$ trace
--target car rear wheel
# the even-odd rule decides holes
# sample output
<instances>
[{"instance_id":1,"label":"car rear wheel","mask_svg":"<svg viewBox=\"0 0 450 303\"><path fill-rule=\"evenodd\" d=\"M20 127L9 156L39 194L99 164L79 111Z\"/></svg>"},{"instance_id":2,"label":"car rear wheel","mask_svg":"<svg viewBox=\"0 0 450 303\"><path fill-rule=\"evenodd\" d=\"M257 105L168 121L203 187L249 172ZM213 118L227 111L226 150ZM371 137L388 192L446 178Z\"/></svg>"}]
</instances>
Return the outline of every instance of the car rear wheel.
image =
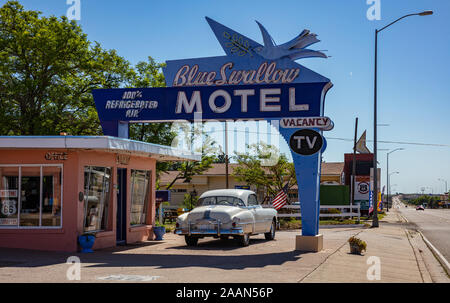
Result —
<instances>
[{"instance_id":1,"label":"car rear wheel","mask_svg":"<svg viewBox=\"0 0 450 303\"><path fill-rule=\"evenodd\" d=\"M249 234L245 234L242 236L238 236L237 239L240 245L245 247L246 246L250 245L249 244L250 239L250 235Z\"/></svg>"},{"instance_id":2,"label":"car rear wheel","mask_svg":"<svg viewBox=\"0 0 450 303\"><path fill-rule=\"evenodd\" d=\"M264 234L265 235L265 239L268 240L273 240L275 237L276 224L275 220L273 220L271 226L271 228L269 232Z\"/></svg>"},{"instance_id":3,"label":"car rear wheel","mask_svg":"<svg viewBox=\"0 0 450 303\"><path fill-rule=\"evenodd\" d=\"M198 237L194 237L186 235L185 237L185 241L188 246L195 246L198 244L198 240L199 238Z\"/></svg>"}]
</instances>

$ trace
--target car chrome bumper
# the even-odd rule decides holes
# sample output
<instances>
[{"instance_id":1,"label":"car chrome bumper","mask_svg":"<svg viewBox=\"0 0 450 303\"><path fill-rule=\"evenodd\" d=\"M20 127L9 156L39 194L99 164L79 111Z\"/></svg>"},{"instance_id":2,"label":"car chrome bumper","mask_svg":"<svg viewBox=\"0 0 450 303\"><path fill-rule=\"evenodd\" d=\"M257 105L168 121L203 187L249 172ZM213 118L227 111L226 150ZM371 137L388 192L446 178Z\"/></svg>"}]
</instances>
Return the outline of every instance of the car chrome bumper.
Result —
<instances>
[{"instance_id":1,"label":"car chrome bumper","mask_svg":"<svg viewBox=\"0 0 450 303\"><path fill-rule=\"evenodd\" d=\"M210 236L233 235L244 235L244 230L243 225L230 228L221 228L222 224L219 220L214 221L210 221L206 223L210 228L197 228L196 224L201 224L206 222L188 222L187 228L176 228L174 233L180 235L189 235Z\"/></svg>"},{"instance_id":2,"label":"car chrome bumper","mask_svg":"<svg viewBox=\"0 0 450 303\"><path fill-rule=\"evenodd\" d=\"M242 228L233 228L231 229L220 229L219 231L216 229L193 229L189 231L190 230L184 229L175 229L175 234L182 235L201 235L210 236L231 235L244 235L244 232Z\"/></svg>"}]
</instances>

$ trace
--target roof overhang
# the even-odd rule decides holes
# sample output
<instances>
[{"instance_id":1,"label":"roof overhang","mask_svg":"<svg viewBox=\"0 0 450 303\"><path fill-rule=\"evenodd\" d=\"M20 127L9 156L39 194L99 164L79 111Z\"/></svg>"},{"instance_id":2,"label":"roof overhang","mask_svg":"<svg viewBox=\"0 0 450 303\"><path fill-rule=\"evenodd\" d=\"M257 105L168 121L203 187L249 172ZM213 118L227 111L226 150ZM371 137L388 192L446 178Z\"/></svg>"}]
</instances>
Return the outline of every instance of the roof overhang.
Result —
<instances>
[{"instance_id":1,"label":"roof overhang","mask_svg":"<svg viewBox=\"0 0 450 303\"><path fill-rule=\"evenodd\" d=\"M121 138L105 136L0 136L0 150L9 149L63 149L86 150L96 150L117 153L122 153L139 156L145 156L153 158L159 161L201 161L201 154L191 152L166 146L138 141Z\"/></svg>"}]
</instances>

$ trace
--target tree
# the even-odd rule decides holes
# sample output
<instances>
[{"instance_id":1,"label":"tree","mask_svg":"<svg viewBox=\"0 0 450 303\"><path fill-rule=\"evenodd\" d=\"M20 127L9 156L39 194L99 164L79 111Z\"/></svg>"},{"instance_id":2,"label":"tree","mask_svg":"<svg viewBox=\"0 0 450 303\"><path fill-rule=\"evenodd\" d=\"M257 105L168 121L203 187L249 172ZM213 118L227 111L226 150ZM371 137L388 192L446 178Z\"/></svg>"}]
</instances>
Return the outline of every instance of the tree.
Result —
<instances>
[{"instance_id":1,"label":"tree","mask_svg":"<svg viewBox=\"0 0 450 303\"><path fill-rule=\"evenodd\" d=\"M130 124L129 133L130 138L135 140L157 144L170 146L175 138L177 134L172 128L172 123L166 123L156 122L154 123L136 123ZM143 61L138 62L132 72L131 78L126 86L136 88L159 87L165 87L165 78L160 69L166 65L163 63L157 63L150 55L147 62ZM159 188L159 181L161 173L170 169L172 163L166 161L164 162L157 162L156 167L156 187Z\"/></svg>"},{"instance_id":2,"label":"tree","mask_svg":"<svg viewBox=\"0 0 450 303\"><path fill-rule=\"evenodd\" d=\"M0 10L0 135L59 135L62 131L74 135L101 135L102 133L91 91L100 88L139 87L164 87L165 83L161 69L165 64L155 62L154 58L148 57L148 61L141 61L134 67L125 59L117 55L116 50L103 50L98 42L91 43L76 21L70 21L65 17L42 17L39 11L27 11L16 1L8 1ZM177 133L171 129L171 123L139 123L130 125L130 139L170 146ZM157 176L170 167L171 163L157 162Z\"/></svg>"},{"instance_id":3,"label":"tree","mask_svg":"<svg viewBox=\"0 0 450 303\"><path fill-rule=\"evenodd\" d=\"M112 88L122 86L133 74L128 61L121 57L113 50L108 51L101 48L99 44L90 42L75 21L70 21L65 17L41 17L39 11L27 11L16 1L9 1L0 8L0 134L5 135L56 135L63 131L75 135L99 135L101 131L91 92L94 88Z\"/></svg>"},{"instance_id":4,"label":"tree","mask_svg":"<svg viewBox=\"0 0 450 303\"><path fill-rule=\"evenodd\" d=\"M201 146L194 148L194 152L201 153L202 156L200 161L192 161L176 162L171 166L172 170L179 171L175 177L166 187L166 189L170 189L174 185L177 180L182 180L187 183L191 181L193 176L202 174L207 170L212 167L212 163L218 158L216 157L217 151L216 142L207 134L203 130L203 123L201 127L192 124L188 127L184 127L185 130L184 135L188 146L192 146L197 138L201 140Z\"/></svg>"},{"instance_id":5,"label":"tree","mask_svg":"<svg viewBox=\"0 0 450 303\"><path fill-rule=\"evenodd\" d=\"M297 183L294 165L288 161L287 157L283 154L280 154L278 150L273 146L262 143L254 144L249 146L251 153L236 153L235 159L237 160L238 164L233 173L234 177L239 181L255 185L258 191L262 189L265 191L266 197L273 197L287 185L288 190Z\"/></svg>"},{"instance_id":6,"label":"tree","mask_svg":"<svg viewBox=\"0 0 450 303\"><path fill-rule=\"evenodd\" d=\"M165 78L160 69L166 65L163 63L157 63L150 55L148 58L148 62L142 61L138 62L132 72L131 78L126 86L136 88L159 87L165 87ZM172 123L135 123L130 125L130 138L141 141L164 145L171 145L173 139L175 138L176 134L171 128Z\"/></svg>"},{"instance_id":7,"label":"tree","mask_svg":"<svg viewBox=\"0 0 450 303\"><path fill-rule=\"evenodd\" d=\"M178 172L174 179L165 187L170 190L177 180L183 180L187 183L191 181L193 176L200 175L208 169L212 167L211 165L214 160L214 156L208 155L203 155L200 161L185 161L175 164L174 167Z\"/></svg>"}]
</instances>

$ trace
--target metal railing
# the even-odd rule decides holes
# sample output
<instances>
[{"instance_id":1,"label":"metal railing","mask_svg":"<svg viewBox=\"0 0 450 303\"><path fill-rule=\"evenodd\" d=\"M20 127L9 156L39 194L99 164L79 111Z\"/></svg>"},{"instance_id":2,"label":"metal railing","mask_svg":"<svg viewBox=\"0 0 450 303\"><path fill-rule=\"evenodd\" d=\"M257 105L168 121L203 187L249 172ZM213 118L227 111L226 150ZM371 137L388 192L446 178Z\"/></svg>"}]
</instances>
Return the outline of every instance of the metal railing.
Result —
<instances>
[{"instance_id":1,"label":"metal railing","mask_svg":"<svg viewBox=\"0 0 450 303\"><path fill-rule=\"evenodd\" d=\"M361 214L360 208L360 204L351 206L349 205L321 205L320 208L321 210L330 209L339 209L341 213L320 213L318 217L358 217L359 222ZM281 212L279 211L277 215L278 218L287 217L292 217L301 218L301 213L299 205L287 205L279 210L287 209L291 209L298 210L298 212L288 213ZM270 205L262 205L262 207L267 208L274 208ZM352 211L356 209L356 212Z\"/></svg>"}]
</instances>

